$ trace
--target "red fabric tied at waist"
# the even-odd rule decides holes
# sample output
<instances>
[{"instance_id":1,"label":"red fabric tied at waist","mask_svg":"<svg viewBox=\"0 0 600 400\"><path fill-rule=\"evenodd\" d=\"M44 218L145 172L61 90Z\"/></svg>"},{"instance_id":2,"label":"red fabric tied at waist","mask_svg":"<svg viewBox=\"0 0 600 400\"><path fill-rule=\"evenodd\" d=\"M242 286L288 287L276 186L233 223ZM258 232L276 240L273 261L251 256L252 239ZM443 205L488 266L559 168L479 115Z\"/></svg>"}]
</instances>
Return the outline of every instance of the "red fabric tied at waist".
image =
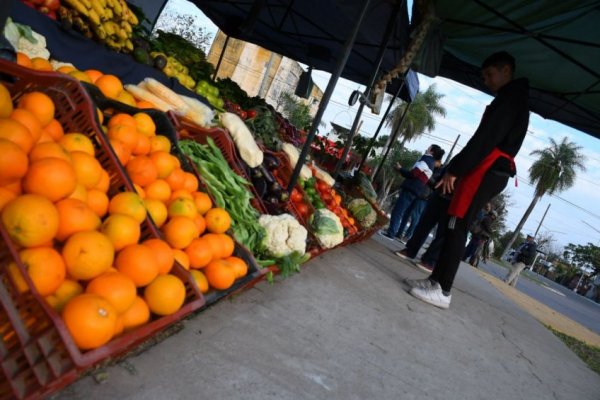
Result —
<instances>
[{"instance_id":1,"label":"red fabric tied at waist","mask_svg":"<svg viewBox=\"0 0 600 400\"><path fill-rule=\"evenodd\" d=\"M495 147L490 154L485 158L471 171L459 180L452 199L448 209L448 215L460 218L464 217L471 204L472 200L480 185L485 174L498 158L503 157L509 159L514 170L514 158L508 154Z\"/></svg>"}]
</instances>

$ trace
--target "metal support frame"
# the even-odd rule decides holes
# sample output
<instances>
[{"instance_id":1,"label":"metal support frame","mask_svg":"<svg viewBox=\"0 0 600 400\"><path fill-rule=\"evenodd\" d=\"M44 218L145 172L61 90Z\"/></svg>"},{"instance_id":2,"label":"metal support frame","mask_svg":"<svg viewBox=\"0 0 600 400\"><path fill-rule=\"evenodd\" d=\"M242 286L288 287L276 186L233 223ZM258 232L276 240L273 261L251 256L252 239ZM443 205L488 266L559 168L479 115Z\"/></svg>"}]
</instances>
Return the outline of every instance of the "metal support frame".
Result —
<instances>
[{"instance_id":1,"label":"metal support frame","mask_svg":"<svg viewBox=\"0 0 600 400\"><path fill-rule=\"evenodd\" d=\"M394 143L397 139L400 129L405 118L412 103L408 103L400 120L396 129L393 133L390 139L390 142L384 154L382 159L376 169L376 170L371 179L372 182L374 182L379 174L390 152L393 147Z\"/></svg>"},{"instance_id":2,"label":"metal support frame","mask_svg":"<svg viewBox=\"0 0 600 400\"><path fill-rule=\"evenodd\" d=\"M383 115L379 124L364 153L360 165L359 163L358 172L362 169L368 158L371 150L378 136L395 101L398 97L405 84L405 80L406 74L405 74L401 83L397 91L392 98L386 110Z\"/></svg>"},{"instance_id":3,"label":"metal support frame","mask_svg":"<svg viewBox=\"0 0 600 400\"><path fill-rule=\"evenodd\" d=\"M227 48L230 37L229 35L226 35L225 41L222 48L214 73L212 79L213 83L215 81L222 62L225 52Z\"/></svg>"},{"instance_id":4,"label":"metal support frame","mask_svg":"<svg viewBox=\"0 0 600 400\"><path fill-rule=\"evenodd\" d=\"M387 49L387 46L391 38L398 19L400 14L400 9L405 1L403 0L397 3L392 12L387 24L383 39L380 46L375 67L367 85L364 94L366 99L369 99L372 87L378 76L380 67ZM343 150L342 155L337 162L333 172L334 178L338 175L350 151L354 137L358 130L358 125L365 105L365 101L361 101L354 120Z\"/></svg>"},{"instance_id":5,"label":"metal support frame","mask_svg":"<svg viewBox=\"0 0 600 400\"><path fill-rule=\"evenodd\" d=\"M310 129L307 135L306 141L302 149L291 177L287 190L291 192L295 186L301 170L309 151L311 143L313 141L322 118L338 80L345 66L351 52L355 40L361 26L371 0L364 0L363 4L354 26L352 32L345 42L342 53L338 59L336 66L329 81Z\"/></svg>"}]
</instances>

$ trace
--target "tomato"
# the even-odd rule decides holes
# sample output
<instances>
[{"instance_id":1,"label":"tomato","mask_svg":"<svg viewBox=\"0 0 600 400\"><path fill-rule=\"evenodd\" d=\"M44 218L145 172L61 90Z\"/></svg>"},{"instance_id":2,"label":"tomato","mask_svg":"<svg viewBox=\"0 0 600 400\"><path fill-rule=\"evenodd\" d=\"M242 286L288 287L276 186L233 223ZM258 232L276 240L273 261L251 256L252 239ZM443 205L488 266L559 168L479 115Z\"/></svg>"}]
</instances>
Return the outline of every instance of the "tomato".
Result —
<instances>
[{"instance_id":1,"label":"tomato","mask_svg":"<svg viewBox=\"0 0 600 400\"><path fill-rule=\"evenodd\" d=\"M295 203L304 201L303 200L302 194L299 191L294 188L292 191L291 196L291 200Z\"/></svg>"},{"instance_id":2,"label":"tomato","mask_svg":"<svg viewBox=\"0 0 600 400\"><path fill-rule=\"evenodd\" d=\"M325 192L321 195L323 201L328 204L332 201L333 197L329 193Z\"/></svg>"},{"instance_id":3,"label":"tomato","mask_svg":"<svg viewBox=\"0 0 600 400\"><path fill-rule=\"evenodd\" d=\"M331 189L331 187L326 183L322 181L319 181L317 184L317 189L321 192L329 192Z\"/></svg>"},{"instance_id":4,"label":"tomato","mask_svg":"<svg viewBox=\"0 0 600 400\"><path fill-rule=\"evenodd\" d=\"M246 120L247 119L247 115L246 111L241 110L239 111L238 112L239 117L243 120Z\"/></svg>"},{"instance_id":5,"label":"tomato","mask_svg":"<svg viewBox=\"0 0 600 400\"><path fill-rule=\"evenodd\" d=\"M257 113L256 110L247 110L247 118L251 119L252 118L256 117Z\"/></svg>"},{"instance_id":6,"label":"tomato","mask_svg":"<svg viewBox=\"0 0 600 400\"><path fill-rule=\"evenodd\" d=\"M309 211L307 205L306 205L303 203L297 203L295 202L294 204L299 214L303 217L307 217Z\"/></svg>"}]
</instances>

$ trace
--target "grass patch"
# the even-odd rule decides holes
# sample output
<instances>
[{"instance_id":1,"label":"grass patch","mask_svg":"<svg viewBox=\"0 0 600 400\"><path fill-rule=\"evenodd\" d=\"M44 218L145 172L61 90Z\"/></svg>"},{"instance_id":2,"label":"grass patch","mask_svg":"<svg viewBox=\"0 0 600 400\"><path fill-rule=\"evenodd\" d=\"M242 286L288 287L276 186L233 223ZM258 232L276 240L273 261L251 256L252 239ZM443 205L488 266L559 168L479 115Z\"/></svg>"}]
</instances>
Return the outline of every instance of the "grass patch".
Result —
<instances>
[{"instance_id":1,"label":"grass patch","mask_svg":"<svg viewBox=\"0 0 600 400\"><path fill-rule=\"evenodd\" d=\"M591 368L595 372L600 375L600 347L593 346L556 330L549 326L546 326L557 336Z\"/></svg>"}]
</instances>

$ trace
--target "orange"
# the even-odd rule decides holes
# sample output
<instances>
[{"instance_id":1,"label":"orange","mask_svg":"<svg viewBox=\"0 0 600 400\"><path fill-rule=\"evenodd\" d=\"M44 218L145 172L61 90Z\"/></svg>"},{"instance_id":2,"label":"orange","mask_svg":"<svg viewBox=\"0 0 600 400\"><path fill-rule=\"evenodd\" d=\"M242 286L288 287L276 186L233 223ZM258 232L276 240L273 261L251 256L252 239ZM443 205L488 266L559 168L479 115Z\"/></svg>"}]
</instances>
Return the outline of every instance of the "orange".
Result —
<instances>
[{"instance_id":1,"label":"orange","mask_svg":"<svg viewBox=\"0 0 600 400\"><path fill-rule=\"evenodd\" d=\"M138 131L146 136L154 136L156 132L156 126L154 122L150 116L145 113L141 112L133 115L136 125Z\"/></svg>"},{"instance_id":2,"label":"orange","mask_svg":"<svg viewBox=\"0 0 600 400\"><path fill-rule=\"evenodd\" d=\"M171 189L169 185L165 180L161 179L157 179L157 180L151 183L147 186L144 189L146 195L145 199L154 199L159 200L164 203L168 202L171 196Z\"/></svg>"},{"instance_id":3,"label":"orange","mask_svg":"<svg viewBox=\"0 0 600 400\"><path fill-rule=\"evenodd\" d=\"M194 280L198 287L202 294L203 293L207 293L209 289L209 286L208 281L206 277L201 270L191 270L190 274Z\"/></svg>"},{"instance_id":4,"label":"orange","mask_svg":"<svg viewBox=\"0 0 600 400\"><path fill-rule=\"evenodd\" d=\"M170 202L168 206L168 213L169 217L180 216L186 217L192 219L194 219L197 214L197 210L195 204L193 200L188 198L180 197Z\"/></svg>"},{"instance_id":5,"label":"orange","mask_svg":"<svg viewBox=\"0 0 600 400\"><path fill-rule=\"evenodd\" d=\"M102 224L100 230L110 241L116 251L120 250L132 244L137 244L141 235L141 231L140 224L131 217L127 215L119 214L114 214L106 218Z\"/></svg>"},{"instance_id":6,"label":"orange","mask_svg":"<svg viewBox=\"0 0 600 400\"><path fill-rule=\"evenodd\" d=\"M133 148L132 153L135 155L145 155L149 154L150 150L151 147L149 138L143 134L138 132L137 135L137 142L135 147Z\"/></svg>"},{"instance_id":7,"label":"orange","mask_svg":"<svg viewBox=\"0 0 600 400\"><path fill-rule=\"evenodd\" d=\"M190 192L194 192L198 190L198 181L196 177L192 174L187 172L185 172L185 179L183 187L183 189L187 190Z\"/></svg>"},{"instance_id":8,"label":"orange","mask_svg":"<svg viewBox=\"0 0 600 400\"><path fill-rule=\"evenodd\" d=\"M126 165L131 157L131 149L127 146L121 141L116 139L110 139L110 143L113 150L118 159L122 165Z\"/></svg>"},{"instance_id":9,"label":"orange","mask_svg":"<svg viewBox=\"0 0 600 400\"><path fill-rule=\"evenodd\" d=\"M37 143L43 143L50 142L54 142L55 140L44 130L40 138Z\"/></svg>"},{"instance_id":10,"label":"orange","mask_svg":"<svg viewBox=\"0 0 600 400\"><path fill-rule=\"evenodd\" d=\"M137 184L143 187L148 185L156 180L158 176L158 172L155 165L149 157L145 156L138 156L128 162L126 170L130 177L133 183Z\"/></svg>"},{"instance_id":11,"label":"orange","mask_svg":"<svg viewBox=\"0 0 600 400\"><path fill-rule=\"evenodd\" d=\"M12 200L17 197L17 194L4 187L0 187L0 211L3 209L6 204Z\"/></svg>"},{"instance_id":12,"label":"orange","mask_svg":"<svg viewBox=\"0 0 600 400\"><path fill-rule=\"evenodd\" d=\"M99 190L100 191L104 193L107 193L110 187L110 177L108 173L105 169L101 168L101 176L99 181L93 189Z\"/></svg>"},{"instance_id":13,"label":"orange","mask_svg":"<svg viewBox=\"0 0 600 400\"><path fill-rule=\"evenodd\" d=\"M76 71L75 67L68 65L64 65L59 67L54 71L59 72L64 74L68 74L71 72Z\"/></svg>"},{"instance_id":14,"label":"orange","mask_svg":"<svg viewBox=\"0 0 600 400\"><path fill-rule=\"evenodd\" d=\"M158 239L149 239L141 243L145 246L149 248L153 251L155 258L158 264L158 269L159 275L163 275L169 273L173 266L175 260L173 250L164 240Z\"/></svg>"},{"instance_id":15,"label":"orange","mask_svg":"<svg viewBox=\"0 0 600 400\"><path fill-rule=\"evenodd\" d=\"M70 153L60 145L54 142L44 142L42 143L38 143L34 145L29 154L29 158L30 162L34 162L41 159L46 158L52 157L61 159L66 161L70 163L72 161Z\"/></svg>"},{"instance_id":16,"label":"orange","mask_svg":"<svg viewBox=\"0 0 600 400\"><path fill-rule=\"evenodd\" d=\"M214 260L207 265L203 271L207 279L210 286L218 290L225 290L232 286L236 278L235 272L233 268L226 262L222 260Z\"/></svg>"},{"instance_id":17,"label":"orange","mask_svg":"<svg viewBox=\"0 0 600 400\"><path fill-rule=\"evenodd\" d=\"M136 107L140 109L154 109L156 108L155 105L148 101L141 100L136 102Z\"/></svg>"},{"instance_id":18,"label":"orange","mask_svg":"<svg viewBox=\"0 0 600 400\"><path fill-rule=\"evenodd\" d=\"M221 208L211 208L204 216L207 230L212 233L224 233L230 228L231 224L231 219L228 212Z\"/></svg>"},{"instance_id":19,"label":"orange","mask_svg":"<svg viewBox=\"0 0 600 400\"><path fill-rule=\"evenodd\" d=\"M28 68L32 68L32 63L30 58L25 54L21 52L17 52L16 55L16 62L17 64Z\"/></svg>"},{"instance_id":20,"label":"orange","mask_svg":"<svg viewBox=\"0 0 600 400\"><path fill-rule=\"evenodd\" d=\"M51 98L42 92L31 92L22 96L18 103L18 108L26 109L35 115L43 127L47 126L54 118L55 110L54 104Z\"/></svg>"},{"instance_id":21,"label":"orange","mask_svg":"<svg viewBox=\"0 0 600 400\"><path fill-rule=\"evenodd\" d=\"M248 270L248 266L246 262L241 258L233 256L232 256L225 258L224 261L228 262L231 267L233 268L236 275L236 279L239 278L243 277L247 274Z\"/></svg>"},{"instance_id":22,"label":"orange","mask_svg":"<svg viewBox=\"0 0 600 400\"><path fill-rule=\"evenodd\" d=\"M62 314L62 318L76 345L81 349L85 350L97 348L105 344L111 340L113 336L118 315L117 312L109 302L96 294L83 294L75 297L68 302L64 308Z\"/></svg>"},{"instance_id":23,"label":"orange","mask_svg":"<svg viewBox=\"0 0 600 400\"><path fill-rule=\"evenodd\" d=\"M202 238L207 240L212 250L214 258L226 258L232 255L235 247L234 241L228 235L224 234L219 234L209 233L202 236Z\"/></svg>"},{"instance_id":24,"label":"orange","mask_svg":"<svg viewBox=\"0 0 600 400\"><path fill-rule=\"evenodd\" d=\"M12 99L10 93L6 87L0 82L0 118L7 118L12 113L13 109L13 104Z\"/></svg>"},{"instance_id":25,"label":"orange","mask_svg":"<svg viewBox=\"0 0 600 400\"><path fill-rule=\"evenodd\" d=\"M136 107L136 102L134 97L130 93L125 90L122 90L117 96L115 99L119 102L126 104L132 107Z\"/></svg>"},{"instance_id":26,"label":"orange","mask_svg":"<svg viewBox=\"0 0 600 400\"><path fill-rule=\"evenodd\" d=\"M146 217L146 209L143 201L137 193L129 192L121 192L111 198L109 205L109 214L123 214L132 217L138 224L143 222Z\"/></svg>"},{"instance_id":27,"label":"orange","mask_svg":"<svg viewBox=\"0 0 600 400\"><path fill-rule=\"evenodd\" d=\"M86 202L89 208L97 215L101 218L105 216L108 211L109 201L108 197L105 192L96 189L92 189L87 192L87 198Z\"/></svg>"},{"instance_id":28,"label":"orange","mask_svg":"<svg viewBox=\"0 0 600 400\"><path fill-rule=\"evenodd\" d=\"M189 258L185 252L183 250L179 249L173 249L173 252L175 260L179 264L185 269L188 270L190 269L190 263Z\"/></svg>"},{"instance_id":29,"label":"orange","mask_svg":"<svg viewBox=\"0 0 600 400\"><path fill-rule=\"evenodd\" d=\"M119 335L124 331L124 327L121 315L118 315L116 320L115 327L113 334L113 337L115 337Z\"/></svg>"},{"instance_id":30,"label":"orange","mask_svg":"<svg viewBox=\"0 0 600 400\"><path fill-rule=\"evenodd\" d=\"M137 295L131 307L121 314L120 319L123 325L124 330L126 331L137 327L143 325L149 321L150 317L150 311L145 301Z\"/></svg>"},{"instance_id":31,"label":"orange","mask_svg":"<svg viewBox=\"0 0 600 400\"><path fill-rule=\"evenodd\" d=\"M19 252L19 257L23 264L35 288L41 296L48 296L58 289L65 279L66 273L65 265L61 256L57 251L50 247L35 247L37 248L26 249ZM15 280L23 279L20 271L15 265L12 269L8 268L10 272L18 275L20 277L10 276Z\"/></svg>"},{"instance_id":32,"label":"orange","mask_svg":"<svg viewBox=\"0 0 600 400\"><path fill-rule=\"evenodd\" d=\"M59 227L55 237L58 240L62 242L76 232L89 231L97 229L100 225L101 222L99 217L88 207L86 203L80 200L68 198L58 201L55 205L59 215Z\"/></svg>"},{"instance_id":33,"label":"orange","mask_svg":"<svg viewBox=\"0 0 600 400\"><path fill-rule=\"evenodd\" d=\"M120 315L132 306L137 296L136 287L130 278L119 272L107 272L90 281L86 288L86 293L90 293L98 295L108 301Z\"/></svg>"},{"instance_id":34,"label":"orange","mask_svg":"<svg viewBox=\"0 0 600 400\"><path fill-rule=\"evenodd\" d=\"M92 82L91 78L88 75L81 71L77 70L73 70L67 73L67 74L72 77L78 80L79 81L89 83L91 84Z\"/></svg>"},{"instance_id":35,"label":"orange","mask_svg":"<svg viewBox=\"0 0 600 400\"><path fill-rule=\"evenodd\" d=\"M166 136L158 135L150 138L151 148L150 152L152 153L158 151L163 151L169 153L171 149L171 145L170 141Z\"/></svg>"},{"instance_id":36,"label":"orange","mask_svg":"<svg viewBox=\"0 0 600 400\"><path fill-rule=\"evenodd\" d=\"M173 192L179 190L183 189L185 181L185 173L182 169L178 168L175 168L167 177L165 180L169 183Z\"/></svg>"},{"instance_id":37,"label":"orange","mask_svg":"<svg viewBox=\"0 0 600 400\"><path fill-rule=\"evenodd\" d=\"M77 282L66 278L54 293L50 295L45 298L48 303L58 312L61 313L65 305L73 298L78 295L83 293L84 290L82 286Z\"/></svg>"},{"instance_id":38,"label":"orange","mask_svg":"<svg viewBox=\"0 0 600 400\"><path fill-rule=\"evenodd\" d=\"M95 151L94 146L90 138L83 134L79 133L67 133L62 136L58 141L59 144L64 147L67 151L72 152L77 152L77 151L86 153L91 156L95 156Z\"/></svg>"},{"instance_id":39,"label":"orange","mask_svg":"<svg viewBox=\"0 0 600 400\"><path fill-rule=\"evenodd\" d=\"M170 219L162 228L165 239L170 246L177 249L185 249L192 241L195 238L200 234L194 221L185 217L177 216Z\"/></svg>"},{"instance_id":40,"label":"orange","mask_svg":"<svg viewBox=\"0 0 600 400\"><path fill-rule=\"evenodd\" d=\"M94 69L89 69L84 71L87 76L88 74L88 76L92 82L93 83L95 84L98 79L102 76L103 76L102 72L99 71Z\"/></svg>"},{"instance_id":41,"label":"orange","mask_svg":"<svg viewBox=\"0 0 600 400\"><path fill-rule=\"evenodd\" d=\"M163 151L157 151L148 155L153 162L156 167L158 176L160 178L166 178L172 173L176 166L176 158L167 152Z\"/></svg>"},{"instance_id":42,"label":"orange","mask_svg":"<svg viewBox=\"0 0 600 400\"><path fill-rule=\"evenodd\" d=\"M8 140L18 145L25 153L29 153L34 144L33 138L29 132L29 129L21 123L15 120L7 118L0 118L0 139Z\"/></svg>"},{"instance_id":43,"label":"orange","mask_svg":"<svg viewBox=\"0 0 600 400\"><path fill-rule=\"evenodd\" d=\"M135 192L139 195L141 199L145 199L146 195L144 189L140 186L139 185L134 183L134 188Z\"/></svg>"},{"instance_id":44,"label":"orange","mask_svg":"<svg viewBox=\"0 0 600 400\"><path fill-rule=\"evenodd\" d=\"M186 199L193 201L193 198L191 193L186 190L182 189L180 189L172 192L171 196L169 200L169 204L174 201L181 198Z\"/></svg>"},{"instance_id":45,"label":"orange","mask_svg":"<svg viewBox=\"0 0 600 400\"><path fill-rule=\"evenodd\" d=\"M27 154L16 144L8 140L0 139L0 184L2 185L16 181L22 178L27 172L29 162L27 158ZM170 195L170 187L169 189L169 197Z\"/></svg>"},{"instance_id":46,"label":"orange","mask_svg":"<svg viewBox=\"0 0 600 400\"><path fill-rule=\"evenodd\" d=\"M35 115L28 110L18 108L14 109L9 118L19 122L27 128L32 138L34 143L38 141L41 137L43 128L41 124Z\"/></svg>"},{"instance_id":47,"label":"orange","mask_svg":"<svg viewBox=\"0 0 600 400\"><path fill-rule=\"evenodd\" d=\"M53 119L47 126L43 128L43 133L44 133L55 141L57 141L64 136L64 131L61 124L55 119Z\"/></svg>"},{"instance_id":48,"label":"orange","mask_svg":"<svg viewBox=\"0 0 600 400\"><path fill-rule=\"evenodd\" d=\"M203 192L192 192L193 199L199 214L203 216L212 208L212 201L209 195Z\"/></svg>"},{"instance_id":49,"label":"orange","mask_svg":"<svg viewBox=\"0 0 600 400\"><path fill-rule=\"evenodd\" d=\"M115 261L115 267L122 273L129 277L137 287L142 287L147 285L153 281L158 275L159 269L157 260L155 259L154 252L151 248L138 244L134 244L124 247L117 255Z\"/></svg>"},{"instance_id":50,"label":"orange","mask_svg":"<svg viewBox=\"0 0 600 400\"><path fill-rule=\"evenodd\" d=\"M22 193L22 186L21 181L14 181L14 182L7 184L4 185L3 188L17 195L23 194Z\"/></svg>"},{"instance_id":51,"label":"orange","mask_svg":"<svg viewBox=\"0 0 600 400\"><path fill-rule=\"evenodd\" d=\"M33 57L35 58L31 58L31 68L41 71L53 71L53 67L49 61L43 58L39 57Z\"/></svg>"},{"instance_id":52,"label":"orange","mask_svg":"<svg viewBox=\"0 0 600 400\"><path fill-rule=\"evenodd\" d=\"M27 194L18 197L8 202L3 208L1 218L4 226L12 240L18 245L25 247L32 247L37 246L52 240L58 230L59 222L59 215L57 209L51 201L44 197L39 195Z\"/></svg>"},{"instance_id":53,"label":"orange","mask_svg":"<svg viewBox=\"0 0 600 400\"><path fill-rule=\"evenodd\" d=\"M88 196L87 190L82 184L78 183L77 183L76 187L72 193L66 198L69 199L74 199L79 200L87 204L87 200Z\"/></svg>"},{"instance_id":54,"label":"orange","mask_svg":"<svg viewBox=\"0 0 600 400\"><path fill-rule=\"evenodd\" d=\"M76 173L78 182L84 185L88 189L94 188L99 182L102 176L103 169L97 159L93 156L80 151L75 151L71 153L72 163Z\"/></svg>"},{"instance_id":55,"label":"orange","mask_svg":"<svg viewBox=\"0 0 600 400\"><path fill-rule=\"evenodd\" d=\"M22 181L24 192L43 195L52 201L56 201L69 196L75 190L77 183L77 176L75 170L71 164L64 160L56 158L44 158L30 164L27 172Z\"/></svg>"},{"instance_id":56,"label":"orange","mask_svg":"<svg viewBox=\"0 0 600 400\"><path fill-rule=\"evenodd\" d=\"M153 199L144 199L144 204L149 215L154 223L158 228L162 227L166 221L168 216L167 208L164 203L159 200Z\"/></svg>"},{"instance_id":57,"label":"orange","mask_svg":"<svg viewBox=\"0 0 600 400\"><path fill-rule=\"evenodd\" d=\"M63 247L62 252L69 276L75 279L82 280L87 280L92 279L104 273L107 269L111 267L114 259L114 248L108 237L97 231L86 231L76 233L69 237Z\"/></svg>"},{"instance_id":58,"label":"orange","mask_svg":"<svg viewBox=\"0 0 600 400\"><path fill-rule=\"evenodd\" d=\"M105 96L111 98L116 99L120 92L123 91L123 86L121 82L117 77L113 75L108 74L100 77L94 82Z\"/></svg>"},{"instance_id":59,"label":"orange","mask_svg":"<svg viewBox=\"0 0 600 400\"><path fill-rule=\"evenodd\" d=\"M199 214L195 214L197 215L193 218L193 220L197 227L199 232L199 235L203 234L205 231L206 227L204 218Z\"/></svg>"},{"instance_id":60,"label":"orange","mask_svg":"<svg viewBox=\"0 0 600 400\"><path fill-rule=\"evenodd\" d=\"M144 291L144 298L150 310L155 314L163 316L172 314L178 311L184 303L186 292L183 282L175 276L167 274L158 276L155 280L146 287Z\"/></svg>"},{"instance_id":61,"label":"orange","mask_svg":"<svg viewBox=\"0 0 600 400\"><path fill-rule=\"evenodd\" d=\"M118 125L123 125L128 126L137 130L137 125L135 119L131 115L124 113L117 113L110 118L107 125L109 129L110 128L111 128Z\"/></svg>"},{"instance_id":62,"label":"orange","mask_svg":"<svg viewBox=\"0 0 600 400\"><path fill-rule=\"evenodd\" d=\"M213 256L212 249L208 241L202 238L196 238L184 249L189 258L190 262L190 267L195 269L202 268L209 264L213 260Z\"/></svg>"}]
</instances>

